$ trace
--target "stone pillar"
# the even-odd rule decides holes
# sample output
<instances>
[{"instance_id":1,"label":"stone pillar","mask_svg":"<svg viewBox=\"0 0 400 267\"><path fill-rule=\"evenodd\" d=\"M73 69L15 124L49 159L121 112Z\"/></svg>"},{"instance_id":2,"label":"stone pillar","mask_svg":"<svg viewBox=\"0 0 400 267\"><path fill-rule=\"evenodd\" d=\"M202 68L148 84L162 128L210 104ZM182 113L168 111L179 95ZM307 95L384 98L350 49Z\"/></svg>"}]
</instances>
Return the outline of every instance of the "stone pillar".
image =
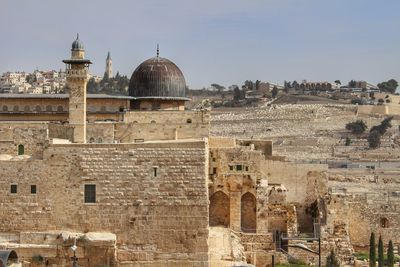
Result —
<instances>
[{"instance_id":1,"label":"stone pillar","mask_svg":"<svg viewBox=\"0 0 400 267\"><path fill-rule=\"evenodd\" d=\"M257 208L256 212L257 220L257 233L264 233L268 232L268 182L267 178L261 178L260 183L257 187Z\"/></svg>"},{"instance_id":2,"label":"stone pillar","mask_svg":"<svg viewBox=\"0 0 400 267\"><path fill-rule=\"evenodd\" d=\"M231 191L230 194L230 228L235 231L241 231L241 192L239 191Z\"/></svg>"}]
</instances>

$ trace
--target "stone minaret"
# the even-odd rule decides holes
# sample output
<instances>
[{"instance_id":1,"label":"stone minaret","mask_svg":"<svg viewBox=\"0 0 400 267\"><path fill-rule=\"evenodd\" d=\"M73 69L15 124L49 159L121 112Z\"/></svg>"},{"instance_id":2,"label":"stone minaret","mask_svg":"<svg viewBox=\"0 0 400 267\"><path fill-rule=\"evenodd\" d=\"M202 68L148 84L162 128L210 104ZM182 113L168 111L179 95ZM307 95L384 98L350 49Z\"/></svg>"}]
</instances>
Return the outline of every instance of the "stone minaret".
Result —
<instances>
[{"instance_id":1,"label":"stone minaret","mask_svg":"<svg viewBox=\"0 0 400 267\"><path fill-rule=\"evenodd\" d=\"M86 85L89 78L89 66L91 63L89 59L85 59L85 53L83 43L79 39L79 34L73 43L71 51L71 59L63 60L66 65L66 72L67 86L69 89L69 123L73 128L73 143L86 143Z\"/></svg>"},{"instance_id":2,"label":"stone minaret","mask_svg":"<svg viewBox=\"0 0 400 267\"><path fill-rule=\"evenodd\" d=\"M109 51L106 59L106 73L108 78L111 78L112 76L112 60L110 54L110 53Z\"/></svg>"}]
</instances>

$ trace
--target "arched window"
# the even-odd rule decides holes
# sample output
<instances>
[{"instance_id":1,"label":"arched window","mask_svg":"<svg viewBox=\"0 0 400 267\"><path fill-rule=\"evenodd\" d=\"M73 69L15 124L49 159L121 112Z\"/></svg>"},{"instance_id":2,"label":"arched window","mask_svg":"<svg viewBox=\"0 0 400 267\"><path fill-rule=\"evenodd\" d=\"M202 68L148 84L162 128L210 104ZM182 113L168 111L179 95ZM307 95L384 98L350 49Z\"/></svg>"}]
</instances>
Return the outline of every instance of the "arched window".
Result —
<instances>
[{"instance_id":1,"label":"arched window","mask_svg":"<svg viewBox=\"0 0 400 267\"><path fill-rule=\"evenodd\" d=\"M51 112L52 110L52 106L51 105L47 105L46 107L46 111Z\"/></svg>"},{"instance_id":2,"label":"arched window","mask_svg":"<svg viewBox=\"0 0 400 267\"><path fill-rule=\"evenodd\" d=\"M37 105L35 108L36 113L37 112L41 112L41 106Z\"/></svg>"},{"instance_id":3,"label":"arched window","mask_svg":"<svg viewBox=\"0 0 400 267\"><path fill-rule=\"evenodd\" d=\"M13 108L14 113L15 112L18 112L19 110L19 106L15 105Z\"/></svg>"},{"instance_id":4,"label":"arched window","mask_svg":"<svg viewBox=\"0 0 400 267\"><path fill-rule=\"evenodd\" d=\"M89 141L89 143L94 143L95 141L95 140L92 136Z\"/></svg>"},{"instance_id":5,"label":"arched window","mask_svg":"<svg viewBox=\"0 0 400 267\"><path fill-rule=\"evenodd\" d=\"M243 232L256 232L256 199L254 195L249 192L247 192L242 196L241 201L241 227Z\"/></svg>"},{"instance_id":6,"label":"arched window","mask_svg":"<svg viewBox=\"0 0 400 267\"><path fill-rule=\"evenodd\" d=\"M8 110L8 106L6 105L5 104L2 108L3 111L7 112Z\"/></svg>"},{"instance_id":7,"label":"arched window","mask_svg":"<svg viewBox=\"0 0 400 267\"><path fill-rule=\"evenodd\" d=\"M229 227L230 223L230 200L228 196L224 193L222 191L218 191L212 195L210 199L209 216L209 222L210 226L224 226Z\"/></svg>"},{"instance_id":8,"label":"arched window","mask_svg":"<svg viewBox=\"0 0 400 267\"><path fill-rule=\"evenodd\" d=\"M151 123L156 123L156 121L152 120Z\"/></svg>"},{"instance_id":9,"label":"arched window","mask_svg":"<svg viewBox=\"0 0 400 267\"><path fill-rule=\"evenodd\" d=\"M105 106L101 106L100 111L102 112L106 112L107 111Z\"/></svg>"},{"instance_id":10,"label":"arched window","mask_svg":"<svg viewBox=\"0 0 400 267\"><path fill-rule=\"evenodd\" d=\"M63 108L60 104L58 107L57 105L57 112L63 112Z\"/></svg>"},{"instance_id":11,"label":"arched window","mask_svg":"<svg viewBox=\"0 0 400 267\"><path fill-rule=\"evenodd\" d=\"M380 219L380 226L383 228L389 228L389 220L386 218L384 217Z\"/></svg>"},{"instance_id":12,"label":"arched window","mask_svg":"<svg viewBox=\"0 0 400 267\"><path fill-rule=\"evenodd\" d=\"M24 145L20 144L18 146L18 155L24 155Z\"/></svg>"},{"instance_id":13,"label":"arched window","mask_svg":"<svg viewBox=\"0 0 400 267\"><path fill-rule=\"evenodd\" d=\"M187 119L186 121L188 124L192 123L192 120L191 119Z\"/></svg>"},{"instance_id":14,"label":"arched window","mask_svg":"<svg viewBox=\"0 0 400 267\"><path fill-rule=\"evenodd\" d=\"M28 105L27 104L24 108L25 113L26 112L29 112L30 110L30 106Z\"/></svg>"},{"instance_id":15,"label":"arched window","mask_svg":"<svg viewBox=\"0 0 400 267\"><path fill-rule=\"evenodd\" d=\"M102 143L103 142L101 138L98 138L98 143Z\"/></svg>"}]
</instances>

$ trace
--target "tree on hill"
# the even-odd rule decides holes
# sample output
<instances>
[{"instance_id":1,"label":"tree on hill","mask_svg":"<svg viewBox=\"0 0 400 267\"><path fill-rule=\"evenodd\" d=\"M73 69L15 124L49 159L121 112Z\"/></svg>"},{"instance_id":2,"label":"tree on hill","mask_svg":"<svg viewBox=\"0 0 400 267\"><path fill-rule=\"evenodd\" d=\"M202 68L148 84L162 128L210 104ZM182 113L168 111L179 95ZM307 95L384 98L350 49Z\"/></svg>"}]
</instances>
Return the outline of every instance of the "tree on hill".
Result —
<instances>
[{"instance_id":1,"label":"tree on hill","mask_svg":"<svg viewBox=\"0 0 400 267\"><path fill-rule=\"evenodd\" d=\"M338 258L336 256L333 249L332 249L329 255L327 256L326 261L326 266L329 267L340 267L340 262Z\"/></svg>"},{"instance_id":2,"label":"tree on hill","mask_svg":"<svg viewBox=\"0 0 400 267\"><path fill-rule=\"evenodd\" d=\"M354 80L352 80L348 83L348 87L351 88L355 88L357 84L358 83Z\"/></svg>"},{"instance_id":3,"label":"tree on hill","mask_svg":"<svg viewBox=\"0 0 400 267\"><path fill-rule=\"evenodd\" d=\"M378 88L385 92L388 92L394 94L398 86L398 82L394 79L390 79L390 80L382 82L378 84L377 83Z\"/></svg>"},{"instance_id":4,"label":"tree on hill","mask_svg":"<svg viewBox=\"0 0 400 267\"><path fill-rule=\"evenodd\" d=\"M367 128L367 127L366 123L362 120L356 120L358 121L347 123L346 125L346 129L351 131L354 134L360 134L364 133Z\"/></svg>"},{"instance_id":5,"label":"tree on hill","mask_svg":"<svg viewBox=\"0 0 400 267\"><path fill-rule=\"evenodd\" d=\"M387 258L387 263L388 267L393 267L394 265L394 257L393 244L392 240L390 240L388 245Z\"/></svg>"},{"instance_id":6,"label":"tree on hill","mask_svg":"<svg viewBox=\"0 0 400 267\"><path fill-rule=\"evenodd\" d=\"M339 80L335 80L334 82L337 86L340 85L341 85L341 81Z\"/></svg>"},{"instance_id":7,"label":"tree on hill","mask_svg":"<svg viewBox=\"0 0 400 267\"><path fill-rule=\"evenodd\" d=\"M378 267L384 267L384 253L383 242L381 236L379 237L378 246Z\"/></svg>"},{"instance_id":8,"label":"tree on hill","mask_svg":"<svg viewBox=\"0 0 400 267\"><path fill-rule=\"evenodd\" d=\"M375 236L373 232L372 232L370 236L370 242L369 259L369 267L375 267L376 265L376 255L375 240Z\"/></svg>"},{"instance_id":9,"label":"tree on hill","mask_svg":"<svg viewBox=\"0 0 400 267\"><path fill-rule=\"evenodd\" d=\"M380 124L380 125L373 126L370 131L377 131L382 135L384 135L386 133L387 129L392 127L391 120L392 122L393 117L392 116L385 118Z\"/></svg>"},{"instance_id":10,"label":"tree on hill","mask_svg":"<svg viewBox=\"0 0 400 267\"><path fill-rule=\"evenodd\" d=\"M260 85L261 81L260 80L256 80L255 85L255 90L257 90L258 92Z\"/></svg>"},{"instance_id":11,"label":"tree on hill","mask_svg":"<svg viewBox=\"0 0 400 267\"><path fill-rule=\"evenodd\" d=\"M369 145L369 148L375 149L379 147L380 147L381 141L381 134L376 130L370 132L367 140Z\"/></svg>"},{"instance_id":12,"label":"tree on hill","mask_svg":"<svg viewBox=\"0 0 400 267\"><path fill-rule=\"evenodd\" d=\"M272 98L276 98L276 97L278 94L278 88L275 86L274 86L271 92L272 94Z\"/></svg>"},{"instance_id":13,"label":"tree on hill","mask_svg":"<svg viewBox=\"0 0 400 267\"><path fill-rule=\"evenodd\" d=\"M220 92L224 90L226 88L224 86L214 83L210 85L212 86L211 87L215 88L218 92Z\"/></svg>"}]
</instances>

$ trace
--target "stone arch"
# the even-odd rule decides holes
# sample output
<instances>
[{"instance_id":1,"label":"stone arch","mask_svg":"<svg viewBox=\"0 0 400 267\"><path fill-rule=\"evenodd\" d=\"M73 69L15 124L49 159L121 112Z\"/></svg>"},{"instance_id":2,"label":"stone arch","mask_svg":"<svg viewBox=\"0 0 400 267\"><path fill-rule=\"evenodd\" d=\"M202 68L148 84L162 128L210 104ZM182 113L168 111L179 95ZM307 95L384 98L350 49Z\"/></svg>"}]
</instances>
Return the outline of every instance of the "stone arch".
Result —
<instances>
[{"instance_id":1,"label":"stone arch","mask_svg":"<svg viewBox=\"0 0 400 267\"><path fill-rule=\"evenodd\" d=\"M212 195L210 199L209 216L209 222L210 226L222 226L229 227L230 223L230 200L228 196L223 192L222 191L218 191Z\"/></svg>"},{"instance_id":2,"label":"stone arch","mask_svg":"<svg viewBox=\"0 0 400 267\"><path fill-rule=\"evenodd\" d=\"M249 192L248 192L241 196L241 228L243 232L256 232L256 198L254 195Z\"/></svg>"},{"instance_id":3,"label":"stone arch","mask_svg":"<svg viewBox=\"0 0 400 267\"><path fill-rule=\"evenodd\" d=\"M35 108L36 113L37 112L41 112L42 111L41 106L37 105Z\"/></svg>"},{"instance_id":4,"label":"stone arch","mask_svg":"<svg viewBox=\"0 0 400 267\"><path fill-rule=\"evenodd\" d=\"M46 107L46 111L51 112L52 110L52 106L51 105L47 105Z\"/></svg>"},{"instance_id":5,"label":"stone arch","mask_svg":"<svg viewBox=\"0 0 400 267\"><path fill-rule=\"evenodd\" d=\"M58 107L57 105L57 112L63 112L63 108L60 104Z\"/></svg>"},{"instance_id":6,"label":"stone arch","mask_svg":"<svg viewBox=\"0 0 400 267\"><path fill-rule=\"evenodd\" d=\"M389 220L387 218L383 217L381 218L380 219L380 227L385 228L389 228Z\"/></svg>"},{"instance_id":7,"label":"stone arch","mask_svg":"<svg viewBox=\"0 0 400 267\"><path fill-rule=\"evenodd\" d=\"M29 112L30 111L30 107L31 106L28 105L24 106L24 110L25 112Z\"/></svg>"},{"instance_id":8,"label":"stone arch","mask_svg":"<svg viewBox=\"0 0 400 267\"><path fill-rule=\"evenodd\" d=\"M8 110L8 106L6 105L5 104L2 108L3 111L7 112Z\"/></svg>"},{"instance_id":9,"label":"stone arch","mask_svg":"<svg viewBox=\"0 0 400 267\"><path fill-rule=\"evenodd\" d=\"M191 120L190 118L186 120L186 123L190 124L191 122L192 124L192 118Z\"/></svg>"},{"instance_id":10,"label":"stone arch","mask_svg":"<svg viewBox=\"0 0 400 267\"><path fill-rule=\"evenodd\" d=\"M13 111L16 112L20 111L19 110L19 106L18 105L14 105L13 107Z\"/></svg>"}]
</instances>

